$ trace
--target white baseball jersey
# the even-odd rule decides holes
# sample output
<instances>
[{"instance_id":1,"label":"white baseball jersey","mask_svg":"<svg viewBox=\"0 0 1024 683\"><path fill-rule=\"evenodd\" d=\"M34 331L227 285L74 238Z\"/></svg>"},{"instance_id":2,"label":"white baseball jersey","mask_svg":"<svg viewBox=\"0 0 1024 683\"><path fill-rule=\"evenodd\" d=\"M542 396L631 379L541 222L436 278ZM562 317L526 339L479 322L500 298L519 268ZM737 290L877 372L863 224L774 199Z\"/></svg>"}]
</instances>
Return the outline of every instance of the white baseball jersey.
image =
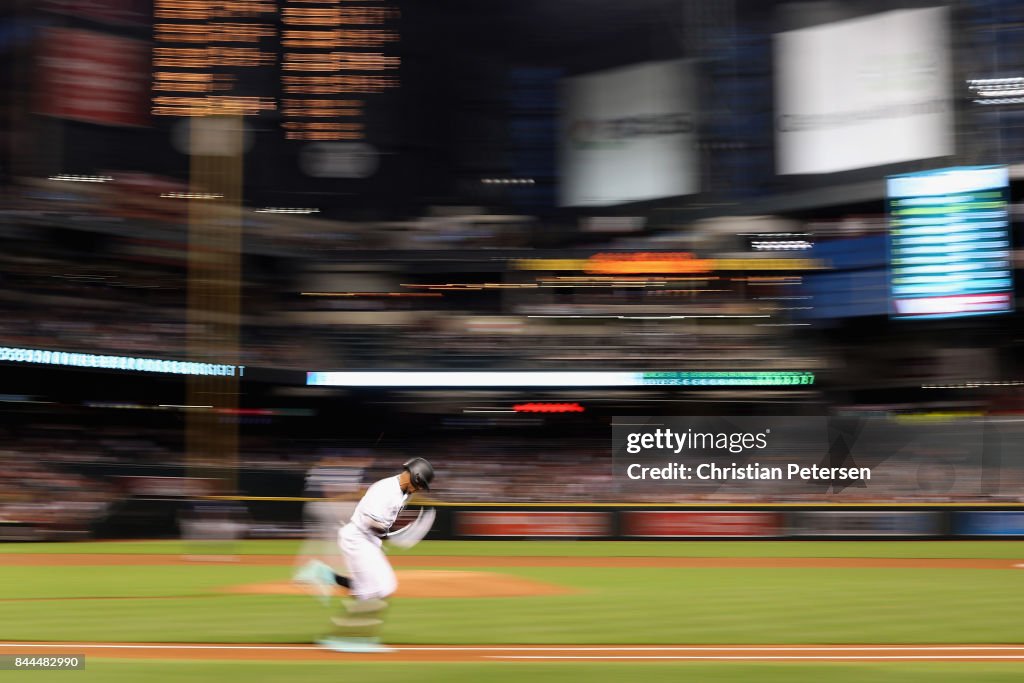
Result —
<instances>
[{"instance_id":1,"label":"white baseball jersey","mask_svg":"<svg viewBox=\"0 0 1024 683\"><path fill-rule=\"evenodd\" d=\"M391 528L408 499L409 495L402 491L399 481L399 475L378 481L371 486L360 501L352 515L352 523L361 531L374 538L379 546L381 542L381 536Z\"/></svg>"},{"instance_id":2,"label":"white baseball jersey","mask_svg":"<svg viewBox=\"0 0 1024 683\"><path fill-rule=\"evenodd\" d=\"M351 594L355 599L385 598L397 590L397 579L382 549L382 535L388 531L395 522L409 495L402 492L398 475L378 481L371 486L356 507L351 519L339 532L339 545L347 565Z\"/></svg>"}]
</instances>

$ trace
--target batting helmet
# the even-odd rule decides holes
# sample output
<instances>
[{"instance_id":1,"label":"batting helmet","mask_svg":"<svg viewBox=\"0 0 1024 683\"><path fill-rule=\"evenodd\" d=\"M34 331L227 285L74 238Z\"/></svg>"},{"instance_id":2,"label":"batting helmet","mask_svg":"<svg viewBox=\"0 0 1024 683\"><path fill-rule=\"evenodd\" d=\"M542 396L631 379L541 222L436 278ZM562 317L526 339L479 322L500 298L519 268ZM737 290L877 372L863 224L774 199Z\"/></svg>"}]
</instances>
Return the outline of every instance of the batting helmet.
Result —
<instances>
[{"instance_id":1,"label":"batting helmet","mask_svg":"<svg viewBox=\"0 0 1024 683\"><path fill-rule=\"evenodd\" d=\"M419 489L429 490L429 486L434 477L434 472L433 468L429 462L422 458L413 458L403 464L403 469L409 472L412 483Z\"/></svg>"}]
</instances>

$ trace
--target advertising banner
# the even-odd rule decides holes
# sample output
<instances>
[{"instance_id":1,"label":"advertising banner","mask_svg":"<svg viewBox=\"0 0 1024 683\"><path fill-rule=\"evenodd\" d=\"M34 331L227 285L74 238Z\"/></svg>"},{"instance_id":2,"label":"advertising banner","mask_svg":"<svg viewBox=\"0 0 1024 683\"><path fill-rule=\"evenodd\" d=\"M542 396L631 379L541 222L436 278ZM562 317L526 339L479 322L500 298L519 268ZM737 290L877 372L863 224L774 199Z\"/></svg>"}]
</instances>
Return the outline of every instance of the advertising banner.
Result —
<instances>
[{"instance_id":1,"label":"advertising banner","mask_svg":"<svg viewBox=\"0 0 1024 683\"><path fill-rule=\"evenodd\" d=\"M459 511L456 516L455 531L458 536L505 537L598 537L611 535L610 513L604 512L552 511Z\"/></svg>"},{"instance_id":2,"label":"advertising banner","mask_svg":"<svg viewBox=\"0 0 1024 683\"><path fill-rule=\"evenodd\" d=\"M954 513L953 534L963 536L1024 536L1024 511L967 511Z\"/></svg>"},{"instance_id":3,"label":"advertising banner","mask_svg":"<svg viewBox=\"0 0 1024 683\"><path fill-rule=\"evenodd\" d=\"M937 536L941 534L941 514L933 511L844 511L799 511L790 514L787 535L796 537L813 536L839 537L853 536L914 537L923 536Z\"/></svg>"},{"instance_id":4,"label":"advertising banner","mask_svg":"<svg viewBox=\"0 0 1024 683\"><path fill-rule=\"evenodd\" d=\"M652 538L693 537L741 537L748 538L781 536L781 528L779 514L771 512L747 511L649 511L632 510L623 512L621 516L621 535L628 537Z\"/></svg>"},{"instance_id":5,"label":"advertising banner","mask_svg":"<svg viewBox=\"0 0 1024 683\"><path fill-rule=\"evenodd\" d=\"M149 71L150 52L144 42L81 29L52 27L43 32L41 52L38 63L36 101L36 113L55 117L111 126L144 126L148 123Z\"/></svg>"},{"instance_id":6,"label":"advertising banner","mask_svg":"<svg viewBox=\"0 0 1024 683\"><path fill-rule=\"evenodd\" d=\"M73 16L105 24L126 25L145 25L149 20L151 8L147 0L34 0L40 10ZM158 15L158 19L165 18Z\"/></svg>"},{"instance_id":7,"label":"advertising banner","mask_svg":"<svg viewBox=\"0 0 1024 683\"><path fill-rule=\"evenodd\" d=\"M894 11L775 34L777 172L782 175L829 173L954 154L953 110L949 24L946 7Z\"/></svg>"},{"instance_id":8,"label":"advertising banner","mask_svg":"<svg viewBox=\"0 0 1024 683\"><path fill-rule=\"evenodd\" d=\"M695 146L696 136L696 89L692 63L682 60L646 63L565 79L562 93L563 115L559 132L560 206L598 206L692 194L700 190Z\"/></svg>"}]
</instances>

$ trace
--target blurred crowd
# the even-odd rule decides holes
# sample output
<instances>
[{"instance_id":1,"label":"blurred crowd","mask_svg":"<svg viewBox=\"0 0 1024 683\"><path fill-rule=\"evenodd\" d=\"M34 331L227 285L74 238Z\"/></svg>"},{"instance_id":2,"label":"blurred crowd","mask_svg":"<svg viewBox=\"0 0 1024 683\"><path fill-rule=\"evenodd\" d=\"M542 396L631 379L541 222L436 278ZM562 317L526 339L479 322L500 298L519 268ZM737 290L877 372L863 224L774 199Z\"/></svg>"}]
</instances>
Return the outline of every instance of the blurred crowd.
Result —
<instances>
[{"instance_id":1,"label":"blurred crowd","mask_svg":"<svg viewBox=\"0 0 1024 683\"><path fill-rule=\"evenodd\" d=\"M564 276L563 272L516 270L502 249L521 249L537 226L527 218L462 212L391 224L352 224L245 211L238 364L271 369L445 369L808 370L848 388L884 380L899 387L995 374L984 353L950 354L947 364L903 362L899 345L827 339L797 312L813 308L797 272L720 273L688 278ZM63 183L42 180L12 190L0 214L0 316L14 323L0 328L0 346L185 360L189 342L207 322L189 310L187 220L182 203L158 196L183 187L151 177L120 177L109 183ZM11 474L0 483L0 517L10 533L83 533L117 502L148 491L185 496L197 493L191 483L156 482L151 476L182 478L189 466L204 465L186 452L183 421L111 419L96 411L87 418L34 417L9 423L2 456ZM437 499L454 502L636 502L639 494L623 491L613 477L608 445L604 439L479 436L480 429L406 442L399 439L373 452L364 483L394 471L406 457L425 455L437 464ZM955 488L929 476L927 463L892 462L880 482L826 494L828 500L873 503L971 502L1012 499L1024 474L1016 461L1005 463L994 488L991 474L970 463L957 465ZM298 491L308 470L339 446L263 416L233 420L241 432L234 464L242 471L271 473ZM644 503L739 503L822 502L823 487L790 482L746 482L741 486L699 481L638 497ZM687 236L612 241L593 249L699 249L718 258L750 258L749 241L717 225ZM467 249L502 264L470 275L474 268L431 255L428 268L405 250ZM879 232L877 220L808 223L822 241ZM157 408L136 397L124 396L125 406ZM740 390L710 400L752 399ZM816 386L809 395L823 407L828 401ZM238 493L265 496L280 491L242 489ZM246 422L271 425L268 429L248 430Z\"/></svg>"},{"instance_id":2,"label":"blurred crowd","mask_svg":"<svg viewBox=\"0 0 1024 683\"><path fill-rule=\"evenodd\" d=\"M303 370L337 367L442 368L556 367L570 361L595 367L662 369L729 362L739 369L822 367L822 355L778 328L771 329L746 319L791 319L778 297L796 293L791 282L761 282L754 293L743 278L712 278L703 282L660 282L651 287L618 287L608 280L574 284L557 278L522 276L523 289L511 293L490 283L467 283L468 292L408 288L398 273L369 281L385 291L367 292L359 277L352 291L328 291L323 298L302 296L310 279L309 263L327 263L345 234L345 225L311 218L257 214L244 226L246 251L296 256L294 270L282 273L243 267L240 289L242 301L237 364ZM202 332L200 318L189 316L185 219L172 200L155 196L164 184L69 183L42 180L50 185L16 191L9 207L0 214L9 238L0 256L0 314L20 323L0 330L0 345L95 353L184 359L190 337ZM462 243L443 234L448 228L461 235L480 215L426 218L419 233L439 232L438 239L399 240L380 247L403 250L420 246L499 249L508 243L502 232L477 234L480 243ZM367 237L401 233L394 227L366 224L347 248L365 248L376 243ZM128 201L117 192L149 192L147 200ZM433 280L442 285L463 275L444 272ZM495 216L497 226L519 225L507 217ZM142 210L161 201L172 208ZM430 293L436 300L405 297Z\"/></svg>"},{"instance_id":3,"label":"blurred crowd","mask_svg":"<svg viewBox=\"0 0 1024 683\"><path fill-rule=\"evenodd\" d=\"M119 497L113 485L101 478L83 476L67 471L43 458L38 459L28 452L4 448L0 453L0 465L4 471L4 477L0 478L0 540L70 540L86 537L93 531L93 524L104 517Z\"/></svg>"},{"instance_id":4,"label":"blurred crowd","mask_svg":"<svg viewBox=\"0 0 1024 683\"><path fill-rule=\"evenodd\" d=\"M0 316L17 323L0 329L0 345L74 352L176 359L186 359L190 329L203 324L200 319L189 320L186 282L181 263L172 265L144 260L135 261L105 250L91 254L89 245L61 245L48 240L44 232L33 238L8 241L0 254ZM268 302L276 297L265 282L243 285L243 295L257 312L244 318L239 328L238 359L207 359L251 366L306 369L309 357L317 358L314 344L303 345L304 337L294 335L291 327L259 312L275 307Z\"/></svg>"},{"instance_id":5,"label":"blurred crowd","mask_svg":"<svg viewBox=\"0 0 1024 683\"><path fill-rule=\"evenodd\" d=\"M252 479L260 489L245 490L244 477L239 494L260 496L299 495L305 476L326 458L343 465L350 461L359 465L364 486L395 472L409 457L426 456L436 465L438 476L430 496L440 500L465 503L546 502L744 503L825 502L906 503L1024 501L1024 462L1014 457L992 462L973 457L922 456L904 453L874 464L871 482L838 484L834 491L821 481L700 481L674 482L661 493L649 489L637 494L615 479L608 444L601 438L546 439L490 436L430 437L415 441L402 439L383 448L345 448L327 439L283 433L243 436L234 462L241 471L270 474L271 480ZM8 493L16 491L22 473L33 490L46 488L54 505L95 499L109 502L116 495L131 495L124 487L115 486L119 477L184 477L190 467L223 463L223 458L209 463L191 458L185 449L181 430L126 424L119 426L63 423L31 425L7 430L3 457L13 474L5 480ZM1017 444L1024 445L1024 430L1012 422L1000 423L1002 453L1017 453ZM74 471L88 473L90 478L69 474ZM761 465L786 465L766 460ZM32 495L33 503L45 496Z\"/></svg>"},{"instance_id":6,"label":"blurred crowd","mask_svg":"<svg viewBox=\"0 0 1024 683\"><path fill-rule=\"evenodd\" d=\"M276 213L268 209L242 208L241 224L251 248L264 252L297 255L324 254L354 250L427 250L528 247L537 229L537 219L531 216L490 213L479 207L435 208L418 218L401 221L344 221L319 219L316 214ZM0 214L10 223L4 230L10 234L16 224L53 223L112 232L131 231L181 239L187 220L187 201L167 195L184 194L190 189L183 183L162 177L139 173L114 173L104 182L67 182L37 179L9 188Z\"/></svg>"},{"instance_id":7,"label":"blurred crowd","mask_svg":"<svg viewBox=\"0 0 1024 683\"><path fill-rule=\"evenodd\" d=\"M619 322L599 329L545 328L539 324L500 332L423 329L409 326L337 327L330 332L330 345L338 367L366 368L451 369L562 369L568 364L587 369L660 370L719 368L726 362L734 369L819 369L828 366L825 357L794 340L768 338L752 330L702 327L673 333L638 323Z\"/></svg>"}]
</instances>

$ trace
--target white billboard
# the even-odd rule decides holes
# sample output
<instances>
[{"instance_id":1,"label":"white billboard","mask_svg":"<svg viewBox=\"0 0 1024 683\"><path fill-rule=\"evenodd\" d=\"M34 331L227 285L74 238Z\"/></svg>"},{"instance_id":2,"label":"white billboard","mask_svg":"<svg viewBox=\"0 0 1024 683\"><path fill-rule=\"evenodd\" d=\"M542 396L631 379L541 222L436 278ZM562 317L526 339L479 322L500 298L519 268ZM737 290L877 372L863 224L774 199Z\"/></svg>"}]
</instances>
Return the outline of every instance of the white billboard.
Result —
<instances>
[{"instance_id":1,"label":"white billboard","mask_svg":"<svg viewBox=\"0 0 1024 683\"><path fill-rule=\"evenodd\" d=\"M776 117L776 153L778 174L805 174L828 173L954 154L953 109L948 12L942 7L893 11L775 35Z\"/></svg>"},{"instance_id":2,"label":"white billboard","mask_svg":"<svg viewBox=\"0 0 1024 683\"><path fill-rule=\"evenodd\" d=\"M698 191L698 170L695 146L696 110L695 82L692 64L684 60L646 63L565 79L562 92L562 117L559 135L560 201L561 206L601 206L690 194Z\"/></svg>"}]
</instances>

